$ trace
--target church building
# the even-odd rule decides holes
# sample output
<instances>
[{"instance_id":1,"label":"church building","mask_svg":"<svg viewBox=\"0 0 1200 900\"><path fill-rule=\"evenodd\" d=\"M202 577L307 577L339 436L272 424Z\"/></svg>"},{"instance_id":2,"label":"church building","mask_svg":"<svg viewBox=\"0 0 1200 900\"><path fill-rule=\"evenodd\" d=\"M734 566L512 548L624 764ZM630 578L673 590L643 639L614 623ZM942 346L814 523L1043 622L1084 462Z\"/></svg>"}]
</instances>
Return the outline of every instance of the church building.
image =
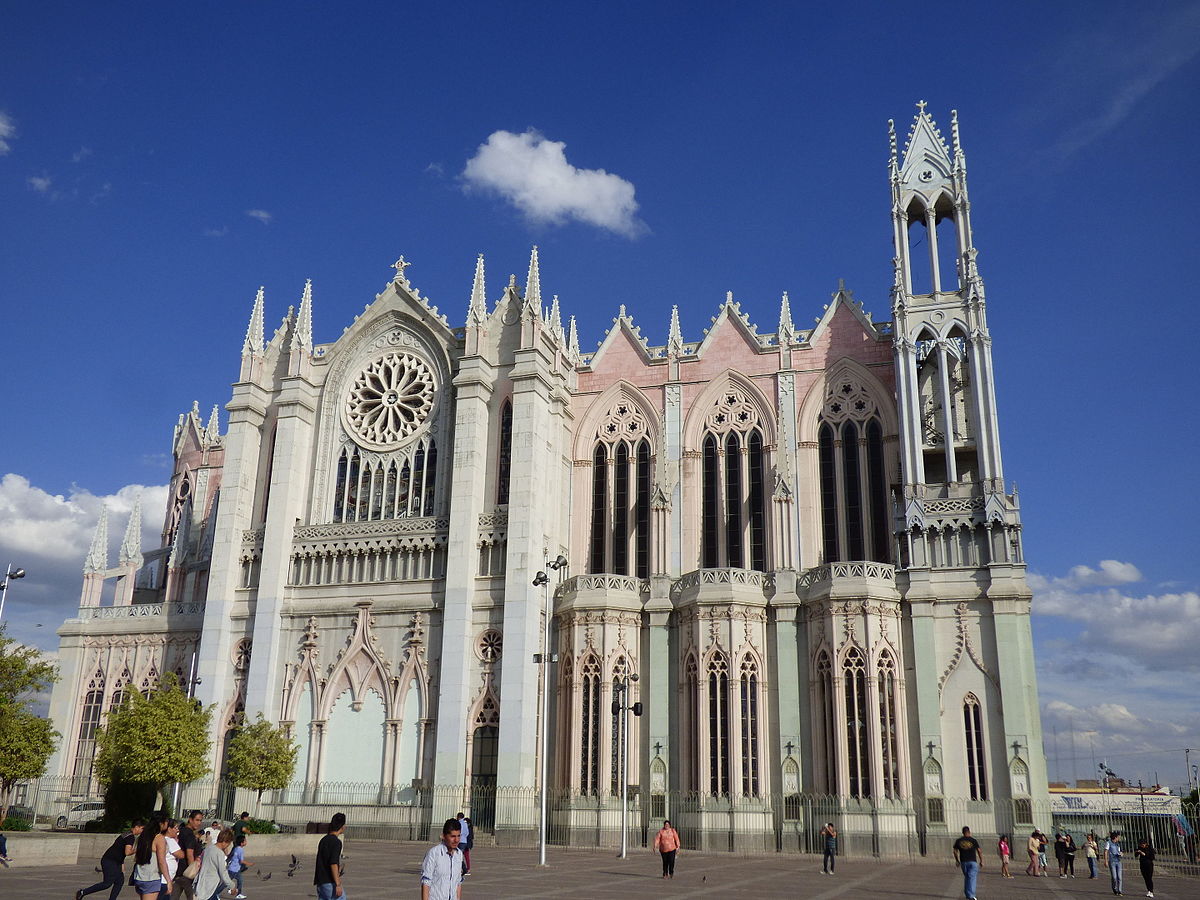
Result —
<instances>
[{"instance_id":1,"label":"church building","mask_svg":"<svg viewBox=\"0 0 1200 900\"><path fill-rule=\"evenodd\" d=\"M832 809L844 833L866 835L875 847L970 826L980 835L1021 829L1048 800L1018 499L1003 470L989 331L956 114L946 141L921 102L902 152L889 122L893 284L881 321L841 286L811 328L798 327L784 293L773 333L762 332L730 293L703 334L685 336L673 310L665 346L650 346L624 305L595 352L582 352L575 322L542 290L536 246L525 279L489 293L481 254L461 324L452 322L412 285L402 256L393 279L333 342L315 341L312 285L270 334L263 289L255 298L222 433L218 409L206 422L195 405L175 426L170 491L160 548L139 548L140 508L129 523L117 567L109 568L105 517L86 560L79 613L60 628L62 672L50 713L64 737L54 765L80 795L94 791L95 730L126 691L146 690L172 671L214 710L211 768L219 774L228 737L246 715L284 724L300 748L293 786L275 798L279 821L315 819L314 805L355 803L352 822L435 822L464 808L501 843L526 840L537 822L536 792L545 771L555 835L580 844L618 828L624 758L638 830L669 814L693 847L746 850L806 845Z\"/></svg>"}]
</instances>

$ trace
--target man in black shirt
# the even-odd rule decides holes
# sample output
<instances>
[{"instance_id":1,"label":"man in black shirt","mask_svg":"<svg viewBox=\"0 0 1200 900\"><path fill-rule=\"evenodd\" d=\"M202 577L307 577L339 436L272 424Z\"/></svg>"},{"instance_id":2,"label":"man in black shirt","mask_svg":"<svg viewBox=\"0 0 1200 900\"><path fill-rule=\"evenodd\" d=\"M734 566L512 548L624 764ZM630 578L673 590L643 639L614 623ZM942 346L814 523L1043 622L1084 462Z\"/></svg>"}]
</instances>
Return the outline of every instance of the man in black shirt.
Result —
<instances>
[{"instance_id":1,"label":"man in black shirt","mask_svg":"<svg viewBox=\"0 0 1200 900\"><path fill-rule=\"evenodd\" d=\"M245 833L247 824L251 815L244 810L233 824L231 829L234 836L234 846L237 847L237 839Z\"/></svg>"},{"instance_id":2,"label":"man in black shirt","mask_svg":"<svg viewBox=\"0 0 1200 900\"><path fill-rule=\"evenodd\" d=\"M978 874L982 867L982 857L980 853L980 845L971 835L969 827L963 827L962 836L953 843L953 853L956 864L962 868L964 879L964 895L967 900L976 900L976 883Z\"/></svg>"},{"instance_id":3,"label":"man in black shirt","mask_svg":"<svg viewBox=\"0 0 1200 900\"><path fill-rule=\"evenodd\" d=\"M184 875L185 870L200 857L202 850L199 833L203 823L204 813L199 810L193 810L179 829L178 842L185 855L180 861L173 883L172 900L195 900L194 880Z\"/></svg>"},{"instance_id":4,"label":"man in black shirt","mask_svg":"<svg viewBox=\"0 0 1200 900\"><path fill-rule=\"evenodd\" d=\"M345 897L341 879L341 862L342 842L340 837L344 832L346 820L345 814L339 812L332 817L327 834L320 841L317 849L314 882L316 886L318 900L337 900Z\"/></svg>"},{"instance_id":5,"label":"man in black shirt","mask_svg":"<svg viewBox=\"0 0 1200 900\"><path fill-rule=\"evenodd\" d=\"M102 856L100 861L103 877L101 881L87 888L76 892L74 900L81 900L84 896L110 888L109 900L116 900L123 886L123 867L126 857L134 853L136 841L145 826L141 819L135 819L129 833L118 836Z\"/></svg>"}]
</instances>

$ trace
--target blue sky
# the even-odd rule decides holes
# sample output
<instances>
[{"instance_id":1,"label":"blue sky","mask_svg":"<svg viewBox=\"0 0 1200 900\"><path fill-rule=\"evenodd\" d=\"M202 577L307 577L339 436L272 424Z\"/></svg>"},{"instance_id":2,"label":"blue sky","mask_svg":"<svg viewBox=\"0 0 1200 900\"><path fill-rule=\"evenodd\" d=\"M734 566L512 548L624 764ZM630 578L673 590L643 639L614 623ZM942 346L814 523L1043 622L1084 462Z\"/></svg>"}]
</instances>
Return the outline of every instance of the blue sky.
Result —
<instances>
[{"instance_id":1,"label":"blue sky","mask_svg":"<svg viewBox=\"0 0 1200 900\"><path fill-rule=\"evenodd\" d=\"M624 302L652 343L664 342L671 304L679 304L685 339L696 340L729 289L763 331L774 331L784 289L801 328L819 314L841 277L877 319L889 318L890 238L886 121L893 117L903 138L919 98L948 132L950 108L958 108L971 179L972 213L994 340L1006 475L1020 485L1028 559L1040 592L1035 623L1052 774L1088 776L1091 745L1121 774L1182 782L1182 754L1158 752L1200 744L1196 705L1179 685L1200 675L1200 565L1193 517L1197 378L1190 358L1198 317L1190 285L1197 243L1200 4L1091 2L806 6L801 4L610 3L543 4L28 4L10 9L0 32L0 300L4 319L0 555L31 570L12 590L5 617L16 636L47 647L77 598L79 566L100 502L109 501L116 542L136 486L147 486L148 540L160 525L158 499L174 419L197 399L205 411L227 400L254 291L265 284L269 322L277 322L313 278L316 340L331 342L387 282L399 253L412 262L408 277L456 323L464 316L476 253L485 252L493 299L511 271L523 278L531 243L540 245L543 289L578 317L585 351L597 343ZM549 181L513 179L522 162L543 167ZM1070 732L1081 762L1066 760Z\"/></svg>"}]
</instances>

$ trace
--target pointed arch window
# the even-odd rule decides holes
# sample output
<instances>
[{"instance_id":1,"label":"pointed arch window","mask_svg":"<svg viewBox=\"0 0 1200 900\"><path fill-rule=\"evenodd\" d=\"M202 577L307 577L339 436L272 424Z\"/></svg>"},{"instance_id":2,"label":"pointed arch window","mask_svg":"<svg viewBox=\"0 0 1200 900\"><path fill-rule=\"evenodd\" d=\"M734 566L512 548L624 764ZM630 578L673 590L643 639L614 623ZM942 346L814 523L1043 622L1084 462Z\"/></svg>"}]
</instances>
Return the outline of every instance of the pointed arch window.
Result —
<instances>
[{"instance_id":1,"label":"pointed arch window","mask_svg":"<svg viewBox=\"0 0 1200 900\"><path fill-rule=\"evenodd\" d=\"M592 655L581 666L582 700L580 730L580 789L583 794L594 795L599 792L600 712L601 672L599 661Z\"/></svg>"},{"instance_id":2,"label":"pointed arch window","mask_svg":"<svg viewBox=\"0 0 1200 900\"><path fill-rule=\"evenodd\" d=\"M766 451L758 410L741 388L731 385L723 394L706 421L706 427L701 443L702 494L701 561L705 568L730 567L765 571L767 567L765 500Z\"/></svg>"},{"instance_id":3,"label":"pointed arch window","mask_svg":"<svg viewBox=\"0 0 1200 900\"><path fill-rule=\"evenodd\" d=\"M686 746L686 763L685 782L690 790L700 791L701 770L700 761L700 693L697 661L694 655L689 654L686 659L684 669L685 688L687 701L686 706L689 727L687 732L695 736L693 740L684 742Z\"/></svg>"},{"instance_id":4,"label":"pointed arch window","mask_svg":"<svg viewBox=\"0 0 1200 900\"><path fill-rule=\"evenodd\" d=\"M835 380L828 386L818 429L818 458L821 505L822 549L825 563L846 560L872 560L886 562L891 560L891 526L888 508L887 470L883 431L874 397L854 378L847 376Z\"/></svg>"},{"instance_id":5,"label":"pointed arch window","mask_svg":"<svg viewBox=\"0 0 1200 900\"><path fill-rule=\"evenodd\" d=\"M848 792L851 797L870 798L872 793L868 718L870 714L867 701L867 668L861 652L853 647L844 657L842 669L845 709L846 753L848 765Z\"/></svg>"},{"instance_id":6,"label":"pointed arch window","mask_svg":"<svg viewBox=\"0 0 1200 900\"><path fill-rule=\"evenodd\" d=\"M821 743L822 756L819 760L819 784L824 791L830 794L837 793L836 721L833 670L829 654L823 650L818 653L815 667L816 671L816 702L814 706L818 718L817 729Z\"/></svg>"},{"instance_id":7,"label":"pointed arch window","mask_svg":"<svg viewBox=\"0 0 1200 900\"><path fill-rule=\"evenodd\" d=\"M739 686L742 766L742 794L748 796L756 796L760 795L759 759L759 675L757 662L747 655L742 661Z\"/></svg>"},{"instance_id":8,"label":"pointed arch window","mask_svg":"<svg viewBox=\"0 0 1200 900\"><path fill-rule=\"evenodd\" d=\"M964 699L963 713L964 736L966 748L966 770L968 785L968 792L970 800L985 801L989 799L988 795L981 705L977 697L972 693L968 693Z\"/></svg>"},{"instance_id":9,"label":"pointed arch window","mask_svg":"<svg viewBox=\"0 0 1200 900\"><path fill-rule=\"evenodd\" d=\"M430 516L434 514L437 476L437 447L432 437L427 435L405 449L385 454L377 454L362 450L348 442L339 454L334 487L333 522L346 522Z\"/></svg>"},{"instance_id":10,"label":"pointed arch window","mask_svg":"<svg viewBox=\"0 0 1200 900\"><path fill-rule=\"evenodd\" d=\"M729 671L728 660L722 652L716 652L710 659L707 669L708 691L709 758L709 793L715 796L728 795L730 788L730 760Z\"/></svg>"},{"instance_id":11,"label":"pointed arch window","mask_svg":"<svg viewBox=\"0 0 1200 900\"><path fill-rule=\"evenodd\" d=\"M650 499L652 487L652 456L649 428L645 416L631 400L622 399L615 404L598 428L592 453L591 530L589 545L589 570L594 573L607 573L648 578L650 562Z\"/></svg>"},{"instance_id":12,"label":"pointed arch window","mask_svg":"<svg viewBox=\"0 0 1200 900\"><path fill-rule=\"evenodd\" d=\"M513 415L511 400L505 400L500 410L499 435L499 443L497 461L497 494L496 501L498 505L506 505L509 501L511 474L511 458Z\"/></svg>"},{"instance_id":13,"label":"pointed arch window","mask_svg":"<svg viewBox=\"0 0 1200 900\"><path fill-rule=\"evenodd\" d=\"M899 743L898 732L897 672L895 662L890 652L884 650L880 655L877 666L882 777L881 793L883 797L893 800L900 799Z\"/></svg>"},{"instance_id":14,"label":"pointed arch window","mask_svg":"<svg viewBox=\"0 0 1200 900\"><path fill-rule=\"evenodd\" d=\"M104 679L102 673L97 671L90 684L82 704L73 771L72 791L76 793L90 793L96 747L95 735L100 723L104 707Z\"/></svg>"}]
</instances>

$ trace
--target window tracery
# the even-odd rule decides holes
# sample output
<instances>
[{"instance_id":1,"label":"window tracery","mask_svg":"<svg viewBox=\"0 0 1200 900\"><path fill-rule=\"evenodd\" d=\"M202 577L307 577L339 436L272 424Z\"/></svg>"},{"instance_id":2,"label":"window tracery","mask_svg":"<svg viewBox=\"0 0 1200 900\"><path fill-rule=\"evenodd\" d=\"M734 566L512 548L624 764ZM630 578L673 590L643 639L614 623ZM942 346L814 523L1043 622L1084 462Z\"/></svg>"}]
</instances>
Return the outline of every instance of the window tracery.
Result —
<instances>
[{"instance_id":1,"label":"window tracery","mask_svg":"<svg viewBox=\"0 0 1200 900\"><path fill-rule=\"evenodd\" d=\"M580 666L582 694L580 740L580 790L582 794L594 795L599 793L600 712L601 672L599 660L592 654Z\"/></svg>"},{"instance_id":2,"label":"window tracery","mask_svg":"<svg viewBox=\"0 0 1200 900\"><path fill-rule=\"evenodd\" d=\"M901 798L901 783L899 761L897 682L896 664L889 651L885 650L880 653L877 667L881 755L882 761L882 794L885 798L894 800Z\"/></svg>"},{"instance_id":3,"label":"window tracery","mask_svg":"<svg viewBox=\"0 0 1200 900\"><path fill-rule=\"evenodd\" d=\"M740 678L741 734L742 768L742 794L748 796L758 796L760 792L759 763L759 675L757 662L748 655L742 659Z\"/></svg>"},{"instance_id":4,"label":"window tracery","mask_svg":"<svg viewBox=\"0 0 1200 900\"><path fill-rule=\"evenodd\" d=\"M612 407L598 426L592 455L592 501L589 570L594 573L610 573L645 578L649 576L650 518L650 500L652 481L652 455L649 424L644 414L633 401L622 397Z\"/></svg>"},{"instance_id":5,"label":"window tracery","mask_svg":"<svg viewBox=\"0 0 1200 900\"><path fill-rule=\"evenodd\" d=\"M701 442L702 496L701 560L705 568L728 567L766 571L765 472L766 461L762 425L757 407L740 387L730 384L707 417Z\"/></svg>"},{"instance_id":6,"label":"window tracery","mask_svg":"<svg viewBox=\"0 0 1200 900\"><path fill-rule=\"evenodd\" d=\"M964 736L966 748L966 769L969 796L971 800L985 801L989 799L987 783L981 705L977 697L972 693L968 693L964 699L963 707Z\"/></svg>"},{"instance_id":7,"label":"window tracery","mask_svg":"<svg viewBox=\"0 0 1200 900\"><path fill-rule=\"evenodd\" d=\"M845 703L845 727L848 768L848 794L857 798L868 798L872 796L867 694L867 670L864 658L858 648L851 648L845 656L842 665L842 673Z\"/></svg>"},{"instance_id":8,"label":"window tracery","mask_svg":"<svg viewBox=\"0 0 1200 900\"><path fill-rule=\"evenodd\" d=\"M709 735L709 793L715 796L727 795L730 791L730 718L728 706L729 698L729 665L724 653L717 651L710 658L707 666Z\"/></svg>"}]
</instances>

